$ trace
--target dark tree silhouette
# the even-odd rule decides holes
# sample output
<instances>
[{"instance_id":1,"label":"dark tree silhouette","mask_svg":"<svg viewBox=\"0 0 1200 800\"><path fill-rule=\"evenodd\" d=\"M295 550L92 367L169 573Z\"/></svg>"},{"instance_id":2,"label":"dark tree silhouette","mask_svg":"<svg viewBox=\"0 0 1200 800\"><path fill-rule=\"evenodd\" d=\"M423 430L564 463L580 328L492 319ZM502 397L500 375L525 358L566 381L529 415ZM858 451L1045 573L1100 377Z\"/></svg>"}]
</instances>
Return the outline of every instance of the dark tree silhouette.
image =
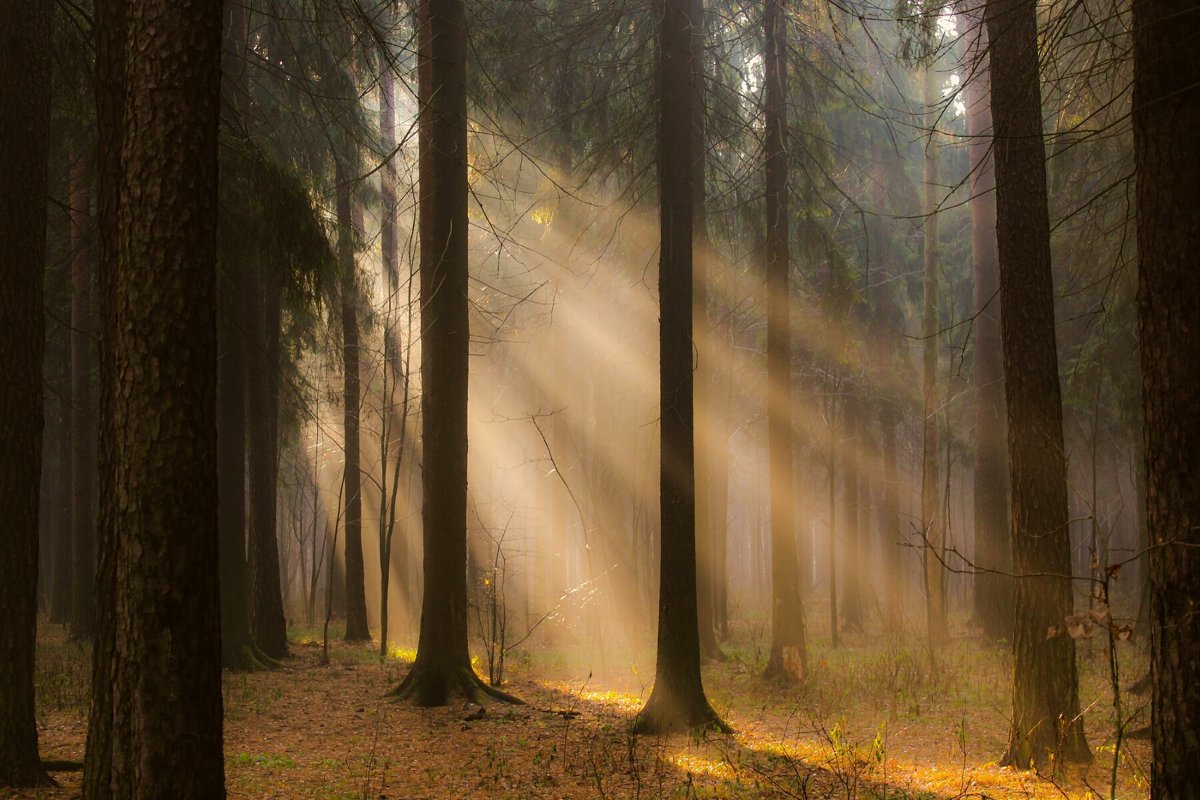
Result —
<instances>
[{"instance_id":1,"label":"dark tree silhouette","mask_svg":"<svg viewBox=\"0 0 1200 800\"><path fill-rule=\"evenodd\" d=\"M218 340L219 344L217 409L219 481L218 488L220 547L219 557L221 606L222 665L232 669L246 669L261 665L251 643L249 624L248 571L245 555L246 543L246 348L245 333L248 323L249 287L243 264L223 263L218 274ZM247 11L240 3L228 2L224 4L224 36L222 52L222 125L233 135L240 135L245 119L247 92L246 73Z\"/></svg>"},{"instance_id":2,"label":"dark tree silhouette","mask_svg":"<svg viewBox=\"0 0 1200 800\"><path fill-rule=\"evenodd\" d=\"M342 274L340 306L343 342L343 399L345 522L344 576L346 627L344 639L349 642L361 642L370 640L366 614L364 569L362 543L362 511L360 433L361 401L357 270L354 254L354 240L357 233L352 189L348 167L339 159L336 173L338 234L337 253Z\"/></svg>"},{"instance_id":3,"label":"dark tree silhouette","mask_svg":"<svg viewBox=\"0 0 1200 800\"><path fill-rule=\"evenodd\" d=\"M50 3L0 2L0 162L5 182L0 194L0 249L6 262L5 278L0 283L0 358L6 374L0 382L0 416L4 445L0 463L0 496L6 516L6 552L0 560L0 710L0 786L38 786L49 782L40 762L34 704L34 687L39 529L39 492L42 456L43 400L42 382L45 335L43 299L50 94Z\"/></svg>"},{"instance_id":4,"label":"dark tree silhouette","mask_svg":"<svg viewBox=\"0 0 1200 800\"><path fill-rule=\"evenodd\" d=\"M263 653L274 660L288 656L287 626L283 608L278 547L276 532L278 457L281 291L274 264L261 264L253 277L253 305L248 332L251 341L246 404L248 417L256 421L249 429L247 459L249 469L250 629L253 643Z\"/></svg>"},{"instance_id":5,"label":"dark tree silhouette","mask_svg":"<svg viewBox=\"0 0 1200 800\"><path fill-rule=\"evenodd\" d=\"M445 705L455 693L476 699L481 692L503 700L511 697L483 683L470 664L467 619L467 422L469 331L468 299L469 277L467 213L466 20L463 0L422 0L418 6L420 291L422 314L422 451L424 588L417 655L412 668L393 694L422 706Z\"/></svg>"},{"instance_id":6,"label":"dark tree silhouette","mask_svg":"<svg viewBox=\"0 0 1200 800\"><path fill-rule=\"evenodd\" d=\"M694 474L692 338L693 157L694 41L692 26L701 22L689 18L689 0L664 0L660 29L658 77L660 218L659 301L660 305L660 577L656 675L652 694L633 725L636 733L654 733L705 726L724 727L705 696L701 676L696 574L696 539Z\"/></svg>"},{"instance_id":7,"label":"dark tree silhouette","mask_svg":"<svg viewBox=\"0 0 1200 800\"><path fill-rule=\"evenodd\" d=\"M993 117L1001 312L1012 504L1013 563L1016 573L1013 711L1009 745L1002 762L1023 767L1055 757L1062 763L1090 758L1080 715L1074 640L1064 634L1047 637L1048 630L1062 626L1072 610L1071 560L1061 396L1057 362L1049 222L1038 64L1036 6L1023 0L988 0L985 13L988 34Z\"/></svg>"},{"instance_id":8,"label":"dark tree silhouette","mask_svg":"<svg viewBox=\"0 0 1200 800\"><path fill-rule=\"evenodd\" d=\"M770 654L765 672L770 677L803 677L807 670L807 654L797 555L793 473L790 286L787 120L786 110L788 41L786 16L781 0L767 0L764 10L765 61L765 167L767 330L767 394L772 600L771 609L772 633Z\"/></svg>"},{"instance_id":9,"label":"dark tree silhouette","mask_svg":"<svg viewBox=\"0 0 1200 800\"><path fill-rule=\"evenodd\" d=\"M1200 35L1200 8L1194 0L1139 0L1133 4L1134 60L1133 122L1135 147L1139 277L1137 302L1142 366L1147 504L1151 552L1152 797L1156 800L1174 800L1195 797L1200 781L1200 617L1197 595L1200 579L1200 405L1200 207L1195 190L1200 183L1200 151L1178 143L1178 137L1200 125L1200 65L1194 49Z\"/></svg>"},{"instance_id":10,"label":"dark tree silhouette","mask_svg":"<svg viewBox=\"0 0 1200 800\"><path fill-rule=\"evenodd\" d=\"M97 296L99 331L99 413L96 546L96 619L93 633L91 695L85 751L82 795L85 800L112 800L113 738L128 739L127 729L115 727L113 678L115 671L116 619L116 434L114 422L116 364L116 278L118 267L118 220L123 169L121 151L124 113L126 18L126 0L97 0L94 7L96 50L95 94L99 147L98 158L98 216L97 223L98 267Z\"/></svg>"},{"instance_id":11,"label":"dark tree silhouette","mask_svg":"<svg viewBox=\"0 0 1200 800\"><path fill-rule=\"evenodd\" d=\"M217 155L220 93L221 7L205 0L135 0L128 5L127 37L139 47L127 50L122 183L118 218L119 266L116 282L115 449L117 627L114 670L112 795L123 800L170 797L185 800L224 799L219 619L216 418L217 381L216 294Z\"/></svg>"}]
</instances>

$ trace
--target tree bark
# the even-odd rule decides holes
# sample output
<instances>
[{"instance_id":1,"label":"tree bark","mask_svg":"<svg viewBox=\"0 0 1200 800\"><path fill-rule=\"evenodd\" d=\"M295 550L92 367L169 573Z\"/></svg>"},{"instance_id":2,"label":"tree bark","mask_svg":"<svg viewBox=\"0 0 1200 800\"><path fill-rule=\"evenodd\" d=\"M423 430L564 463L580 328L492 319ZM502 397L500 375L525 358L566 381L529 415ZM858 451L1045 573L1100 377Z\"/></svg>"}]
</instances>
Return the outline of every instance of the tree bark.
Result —
<instances>
[{"instance_id":1,"label":"tree bark","mask_svg":"<svg viewBox=\"0 0 1200 800\"><path fill-rule=\"evenodd\" d=\"M5 377L0 382L0 423L3 427L4 454L0 461L0 497L6 516L6 553L0 561L0 719L0 787L36 786L50 783L40 763L34 703L39 527L38 522L44 412L42 380L45 341L44 290L50 91L51 5L47 2L1 1L0 6L0 159L6 180L0 195L0 249L6 261L6 279L0 283L0 363L5 364Z\"/></svg>"},{"instance_id":2,"label":"tree bark","mask_svg":"<svg viewBox=\"0 0 1200 800\"><path fill-rule=\"evenodd\" d=\"M389 298L395 295L399 283L396 235L396 175L392 162L396 144L395 83L390 51L384 46L380 51L379 108L380 140L384 162L380 171L381 203L380 234L382 267L389 286ZM396 497L396 480L390 488L387 473L391 434L388 418L392 416L392 403L395 385L385 392L385 406L381 419L383 435L380 442L382 467L379 536L380 576L380 656L386 658L389 642L389 596ZM388 386L387 377L390 373L392 306L389 300L388 315L383 325L384 346L383 385ZM389 30L393 22L393 10L390 4L384 8L383 27ZM401 452L392 465L393 479L399 476ZM406 413L399 424L407 425ZM390 514L391 522L385 522Z\"/></svg>"},{"instance_id":3,"label":"tree bark","mask_svg":"<svg viewBox=\"0 0 1200 800\"><path fill-rule=\"evenodd\" d=\"M1009 745L1002 762L1023 767L1048 761L1052 754L1059 763L1090 759L1080 715L1074 641L1063 633L1048 637L1051 628L1061 628L1073 608L1066 469L1054 320L1054 299L1038 62L1036 7L1023 0L988 0L985 12L989 44L995 164L1002 339L1006 395L1012 512L1013 565L1016 573L1013 711Z\"/></svg>"},{"instance_id":4,"label":"tree bark","mask_svg":"<svg viewBox=\"0 0 1200 800\"><path fill-rule=\"evenodd\" d=\"M978 23L975 70L966 87L971 183L971 213L973 261L974 351L973 383L975 390L975 457L973 481L973 514L976 573L974 587L974 614L987 639L1010 639L1013 628L1013 579L991 571L1011 572L1011 547L1009 543L1008 488L1005 406L996 233L996 203L994 165L992 155L992 120L989 105L988 69L985 52L987 37Z\"/></svg>"},{"instance_id":5,"label":"tree bark","mask_svg":"<svg viewBox=\"0 0 1200 800\"><path fill-rule=\"evenodd\" d=\"M475 699L482 693L503 699L513 699L484 683L471 667L468 645L467 602L467 414L469 371L469 296L466 82L466 18L463 0L420 0L418 8L420 290L422 313L422 455L424 586L417 656L414 665L394 693L421 706L446 705L456 693Z\"/></svg>"},{"instance_id":6,"label":"tree bark","mask_svg":"<svg viewBox=\"0 0 1200 800\"><path fill-rule=\"evenodd\" d=\"M116 393L115 398L117 530L115 671L113 796L132 799L171 797L186 800L224 799L221 700L216 433L216 242L221 23L220 7L200 0L135 0L129 4L127 34L138 50L128 51L116 301Z\"/></svg>"},{"instance_id":7,"label":"tree bark","mask_svg":"<svg viewBox=\"0 0 1200 800\"><path fill-rule=\"evenodd\" d=\"M263 654L275 660L288 656L287 627L283 606L276 525L277 509L278 439L281 299L280 287L272 265L260 265L251 296L255 302L249 330L252 339L250 369L247 375L247 417L257 423L248 428L250 577L251 597L250 630L253 643Z\"/></svg>"},{"instance_id":8,"label":"tree bark","mask_svg":"<svg viewBox=\"0 0 1200 800\"><path fill-rule=\"evenodd\" d=\"M1139 273L1137 306L1141 355L1148 526L1151 542L1152 798L1170 800L1194 796L1200 781L1200 605L1196 593L1200 580L1200 420L1196 412L1200 399L1200 336L1200 215L1195 190L1200 181L1200 156L1193 147L1172 145L1177 136L1200 125L1200 64L1195 57L1195 44L1200 33L1200 11L1195 0L1139 0L1133 4L1134 76L1133 115L1137 196Z\"/></svg>"},{"instance_id":9,"label":"tree bark","mask_svg":"<svg viewBox=\"0 0 1200 800\"><path fill-rule=\"evenodd\" d=\"M114 420L116 365L116 279L118 268L118 221L123 170L121 148L124 126L126 0L98 0L95 4L96 58L95 98L98 134L98 209L97 228L98 274L97 286L99 335L99 412L96 543L95 618L92 651L91 694L85 750L82 796L85 800L113 800L113 739L127 739L128 732L115 724L113 679L115 671L116 615L116 433ZM122 721L129 718L127 711L121 711Z\"/></svg>"},{"instance_id":10,"label":"tree bark","mask_svg":"<svg viewBox=\"0 0 1200 800\"><path fill-rule=\"evenodd\" d=\"M773 678L803 679L807 672L807 655L796 546L792 439L793 434L792 411L788 155L786 106L788 44L786 15L781 0L767 0L764 8L765 62L765 170L767 329L767 397L771 566L771 648L764 674Z\"/></svg>"},{"instance_id":11,"label":"tree bark","mask_svg":"<svg viewBox=\"0 0 1200 800\"><path fill-rule=\"evenodd\" d=\"M705 696L701 677L696 575L696 548L693 362L693 174L695 43L692 27L701 21L689 19L689 0L664 0L659 36L658 89L658 160L660 191L660 258L659 262L660 346L660 568L656 677L652 694L634 722L635 733L654 733L705 726L724 727Z\"/></svg>"}]
</instances>

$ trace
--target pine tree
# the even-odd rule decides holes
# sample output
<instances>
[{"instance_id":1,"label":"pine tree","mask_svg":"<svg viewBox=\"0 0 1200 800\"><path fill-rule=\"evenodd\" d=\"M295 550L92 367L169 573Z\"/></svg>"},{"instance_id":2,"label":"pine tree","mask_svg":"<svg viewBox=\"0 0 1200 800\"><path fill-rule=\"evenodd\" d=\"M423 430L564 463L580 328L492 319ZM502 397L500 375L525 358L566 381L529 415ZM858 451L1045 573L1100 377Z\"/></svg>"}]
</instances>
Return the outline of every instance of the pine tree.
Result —
<instances>
[{"instance_id":1,"label":"pine tree","mask_svg":"<svg viewBox=\"0 0 1200 800\"><path fill-rule=\"evenodd\" d=\"M1200 453L1200 370L1200 215L1195 188L1200 184L1200 156L1195 147L1179 145L1177 137L1200 124L1200 65L1193 51L1200 31L1200 7L1195 0L1139 0L1133 3L1134 72L1133 120L1136 168L1139 345L1141 353L1148 524L1151 542L1151 669L1153 692L1151 719L1153 754L1150 795L1156 800L1178 800L1195 796L1200 779L1200 611L1196 592L1200 582L1200 484L1196 454Z\"/></svg>"},{"instance_id":2,"label":"pine tree","mask_svg":"<svg viewBox=\"0 0 1200 800\"><path fill-rule=\"evenodd\" d=\"M34 687L39 529L38 523L43 421L42 377L45 330L43 305L50 94L50 38L51 4L43 0L32 2L0 1L0 162L4 171L4 183L0 190L0 250L4 255L7 275L0 285L0 362L5 363L5 378L0 383L0 409L4 446L0 462L0 485L7 522L6 553L0 561L0 719L0 787L45 785L49 782L39 759L37 726L34 710Z\"/></svg>"}]
</instances>

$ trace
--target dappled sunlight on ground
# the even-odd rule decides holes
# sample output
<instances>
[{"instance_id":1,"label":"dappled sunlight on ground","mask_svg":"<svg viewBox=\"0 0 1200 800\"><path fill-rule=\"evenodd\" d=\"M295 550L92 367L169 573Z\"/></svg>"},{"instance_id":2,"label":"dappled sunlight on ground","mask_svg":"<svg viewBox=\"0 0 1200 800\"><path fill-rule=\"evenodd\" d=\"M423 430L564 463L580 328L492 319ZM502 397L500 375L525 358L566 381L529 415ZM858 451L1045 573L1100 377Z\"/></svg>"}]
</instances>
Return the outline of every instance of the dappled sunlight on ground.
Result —
<instances>
[{"instance_id":1,"label":"dappled sunlight on ground","mask_svg":"<svg viewBox=\"0 0 1200 800\"><path fill-rule=\"evenodd\" d=\"M459 798L841 798L845 800L936 800L971 797L999 800L1088 800L1107 796L1111 755L1099 704L1087 725L1097 760L1089 767L1050 777L995 766L1004 738L1005 663L1000 650L961 640L948 647L935 666L902 646L862 638L836 652L814 647L813 664L820 669L806 685L783 687L763 681L753 644L730 644L730 662L705 667L705 680L716 707L735 728L736 734L634 738L628 731L649 690L546 670L537 657L517 659L505 688L527 702L517 707L489 702L483 710L460 700L445 708L419 709L386 697L408 668L413 651L397 648L382 663L374 646L345 646L331 629L330 666L322 666L320 637L306 635L279 669L224 676L227 781L230 798L426 799ZM38 685L42 751L47 758L78 761L83 755L88 653L52 630L41 638ZM1149 793L1137 767L1149 757L1145 742L1133 742L1119 770L1118 798L1140 800ZM79 772L64 772L60 789L0 795L4 798L70 798L78 796ZM1083 692L1094 691L1101 677L1084 667ZM572 663L570 653L554 656L562 664Z\"/></svg>"}]
</instances>

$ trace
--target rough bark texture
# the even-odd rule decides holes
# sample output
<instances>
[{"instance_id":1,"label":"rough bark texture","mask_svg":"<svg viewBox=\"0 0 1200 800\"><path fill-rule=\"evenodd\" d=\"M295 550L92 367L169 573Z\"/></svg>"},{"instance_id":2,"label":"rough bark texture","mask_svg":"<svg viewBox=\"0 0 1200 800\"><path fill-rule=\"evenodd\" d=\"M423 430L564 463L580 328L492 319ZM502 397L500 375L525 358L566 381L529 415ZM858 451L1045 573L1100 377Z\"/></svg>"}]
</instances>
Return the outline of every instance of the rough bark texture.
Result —
<instances>
[{"instance_id":1,"label":"rough bark texture","mask_svg":"<svg viewBox=\"0 0 1200 800\"><path fill-rule=\"evenodd\" d=\"M262 653L275 660L288 656L287 627L283 607L276 525L277 501L280 332L281 300L280 288L272 266L262 265L254 281L254 307L250 330L252 339L247 380L247 417L255 423L250 426L248 435L250 580L251 598L250 630L253 643Z\"/></svg>"},{"instance_id":2,"label":"rough bark texture","mask_svg":"<svg viewBox=\"0 0 1200 800\"><path fill-rule=\"evenodd\" d=\"M767 0L764 11L765 59L765 173L767 329L767 395L771 552L771 647L765 673L768 677L804 678L807 671L807 656L796 547L792 438L792 406L787 122L786 115L788 39L783 4L777 0Z\"/></svg>"},{"instance_id":3,"label":"rough bark texture","mask_svg":"<svg viewBox=\"0 0 1200 800\"><path fill-rule=\"evenodd\" d=\"M923 555L926 596L927 635L931 644L941 644L946 638L946 615L942 560L943 538L942 511L942 488L939 465L939 447L938 344L940 327L938 221L939 175L936 133L931 133L927 142L924 164L924 207L927 217L924 224L923 395L922 500ZM935 125L937 118L935 109L939 100L937 73L931 65L925 72L925 102L930 111L928 117Z\"/></svg>"},{"instance_id":4,"label":"rough bark texture","mask_svg":"<svg viewBox=\"0 0 1200 800\"><path fill-rule=\"evenodd\" d=\"M694 40L688 0L664 0L659 39L659 103L660 259L659 264L660 350L660 571L656 677L651 695L634 724L635 732L650 733L722 724L705 697L701 676L697 610L692 345L693 148Z\"/></svg>"},{"instance_id":5,"label":"rough bark texture","mask_svg":"<svg viewBox=\"0 0 1200 800\"><path fill-rule=\"evenodd\" d=\"M1022 766L1047 761L1052 754L1061 762L1089 759L1080 716L1074 640L1065 635L1046 635L1072 612L1071 560L1060 386L1057 365L1049 226L1037 48L1036 6L1022 0L987 0L986 11L991 75L1002 330L1012 502L1012 542L1015 573L1014 682L1012 726L1004 763Z\"/></svg>"},{"instance_id":6,"label":"rough bark texture","mask_svg":"<svg viewBox=\"0 0 1200 800\"><path fill-rule=\"evenodd\" d=\"M423 706L445 705L458 693L474 699L481 693L507 698L481 681L470 666L467 618L467 421L469 333L469 277L467 211L466 20L463 0L422 0L418 6L420 291L422 312L422 451L424 582L418 649L414 665L394 694Z\"/></svg>"},{"instance_id":7,"label":"rough bark texture","mask_svg":"<svg viewBox=\"0 0 1200 800\"><path fill-rule=\"evenodd\" d=\"M115 727L113 679L116 630L115 594L116 590L116 434L114 424L116 357L116 278L118 266L118 217L122 168L121 145L124 112L126 17L126 0L98 0L95 4L96 60L95 90L99 144L97 221L99 356L99 412L95 597L96 615L93 636L91 701L89 711L82 791L83 800L112 800L113 739L127 737L126 731ZM127 721L129 714L123 711L120 718Z\"/></svg>"},{"instance_id":8,"label":"rough bark texture","mask_svg":"<svg viewBox=\"0 0 1200 800\"><path fill-rule=\"evenodd\" d=\"M1154 800L1172 800L1195 797L1200 783L1200 544L1200 374L1200 206L1195 191L1200 182L1200 155L1193 146L1179 145L1177 137L1200 126L1200 66L1194 50L1200 30L1200 6L1193 0L1138 0L1133 6L1135 83L1133 111L1137 178L1139 277L1138 302L1146 455L1147 521L1151 539L1151 641L1153 762L1150 789Z\"/></svg>"},{"instance_id":9,"label":"rough bark texture","mask_svg":"<svg viewBox=\"0 0 1200 800\"><path fill-rule=\"evenodd\" d=\"M967 84L967 115L971 177L971 211L973 266L973 311L974 367L972 377L975 393L975 442L973 488L973 515L976 567L980 569L974 584L974 615L985 636L994 640L1011 638L1013 622L1013 579L990 571L1011 572L1011 549L1009 538L1007 453L1005 444L1006 426L1000 314L999 281L996 238L996 203L987 59L977 52L975 72ZM976 41L987 44L980 24Z\"/></svg>"},{"instance_id":10,"label":"rough bark texture","mask_svg":"<svg viewBox=\"0 0 1200 800\"><path fill-rule=\"evenodd\" d=\"M89 197L85 159L77 154L70 167L71 215L70 227L72 290L70 351L71 371L71 502L73 572L74 576L70 636L74 641L89 641L92 637L94 624L96 436L96 410L93 399L94 331L92 308L92 262L88 239Z\"/></svg>"},{"instance_id":11,"label":"rough bark texture","mask_svg":"<svg viewBox=\"0 0 1200 800\"><path fill-rule=\"evenodd\" d=\"M0 250L6 262L6 275L0 286L0 363L5 364L5 377L0 382L0 423L4 445L0 460L0 496L6 519L6 551L0 562L0 724L0 786L39 786L49 781L40 764L34 704L34 687L39 529L38 520L44 410L42 384L45 331L43 299L50 88L50 3L0 1L0 166L4 171L4 185L0 193Z\"/></svg>"},{"instance_id":12,"label":"rough bark texture","mask_svg":"<svg viewBox=\"0 0 1200 800\"><path fill-rule=\"evenodd\" d=\"M216 295L217 141L220 88L221 13L215 4L198 0L137 0L128 5L127 77L116 294L116 388L115 397L117 529L115 688L113 795L125 799L174 797L183 800L224 799L219 615L216 429Z\"/></svg>"}]
</instances>

